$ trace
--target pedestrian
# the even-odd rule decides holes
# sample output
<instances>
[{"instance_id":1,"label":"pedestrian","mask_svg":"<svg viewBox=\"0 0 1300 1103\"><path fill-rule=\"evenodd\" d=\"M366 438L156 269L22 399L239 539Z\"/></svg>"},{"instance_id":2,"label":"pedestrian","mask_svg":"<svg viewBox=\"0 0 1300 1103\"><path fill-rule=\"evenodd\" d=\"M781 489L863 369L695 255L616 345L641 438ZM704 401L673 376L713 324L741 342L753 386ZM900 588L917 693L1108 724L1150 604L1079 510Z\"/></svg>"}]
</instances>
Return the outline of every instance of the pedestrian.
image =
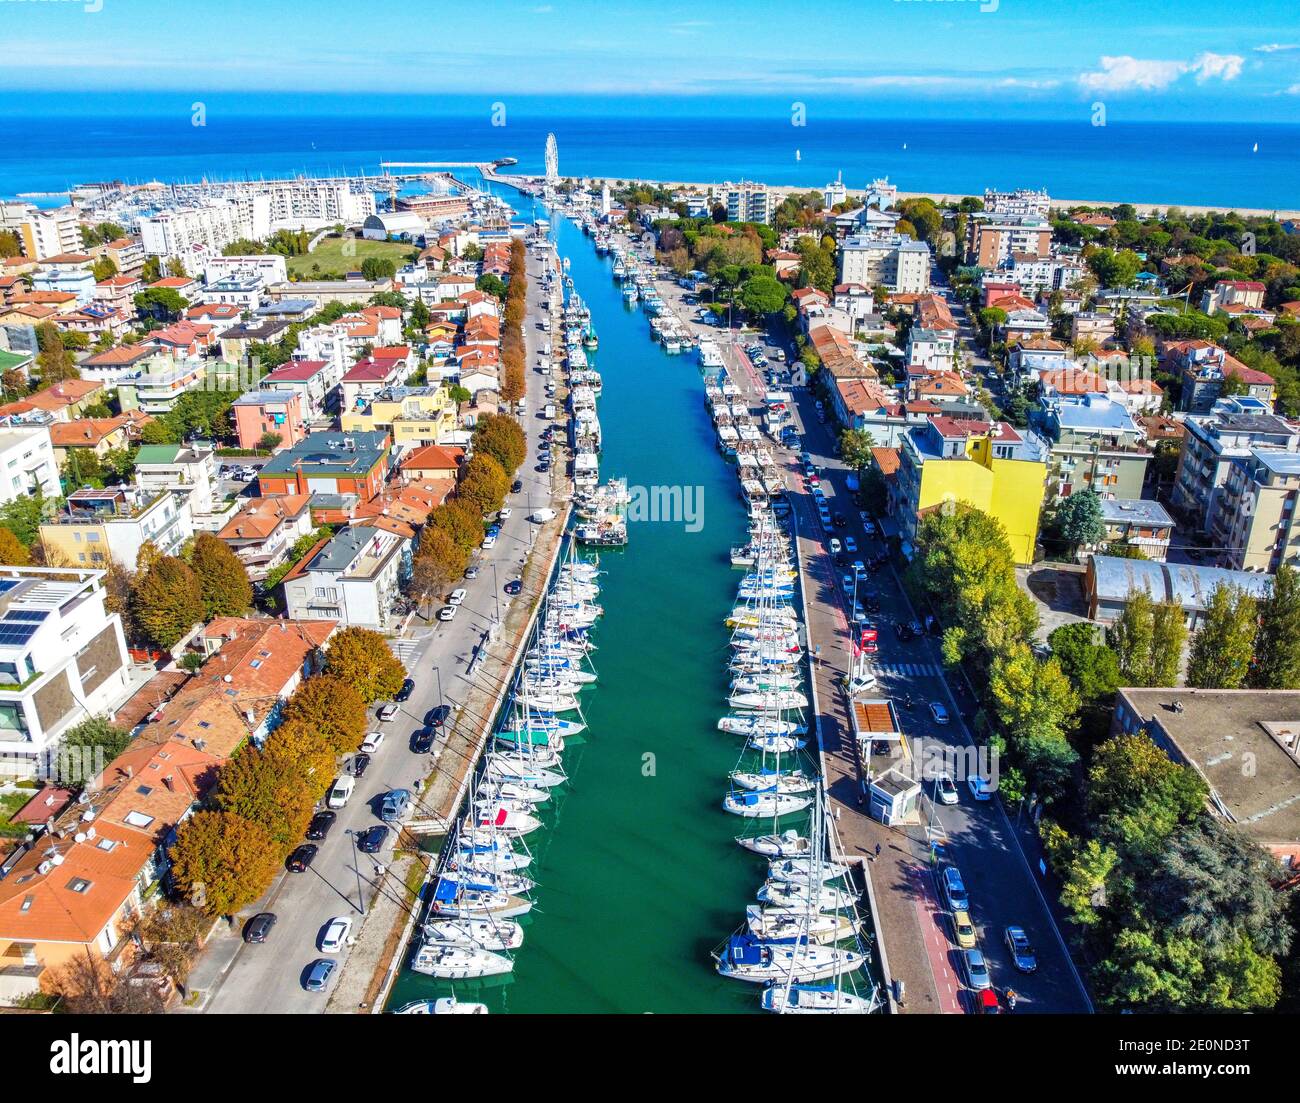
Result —
<instances>
[{"instance_id":1,"label":"pedestrian","mask_svg":"<svg viewBox=\"0 0 1300 1103\"><path fill-rule=\"evenodd\" d=\"M878 841L874 850L875 858L879 858L883 849L881 845Z\"/></svg>"}]
</instances>

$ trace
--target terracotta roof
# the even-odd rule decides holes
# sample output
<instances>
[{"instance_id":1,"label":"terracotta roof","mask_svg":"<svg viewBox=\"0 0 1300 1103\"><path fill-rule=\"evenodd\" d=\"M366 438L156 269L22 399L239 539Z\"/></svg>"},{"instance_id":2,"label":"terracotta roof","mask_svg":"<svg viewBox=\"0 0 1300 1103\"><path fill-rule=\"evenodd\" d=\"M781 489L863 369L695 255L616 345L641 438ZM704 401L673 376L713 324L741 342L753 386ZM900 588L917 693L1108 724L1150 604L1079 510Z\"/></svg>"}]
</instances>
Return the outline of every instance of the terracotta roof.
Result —
<instances>
[{"instance_id":1,"label":"terracotta roof","mask_svg":"<svg viewBox=\"0 0 1300 1103\"><path fill-rule=\"evenodd\" d=\"M1092 393L1106 394L1108 388L1105 380L1098 374L1075 368L1065 368L1040 373L1039 380L1043 389L1066 395L1082 395Z\"/></svg>"},{"instance_id":2,"label":"terracotta roof","mask_svg":"<svg viewBox=\"0 0 1300 1103\"><path fill-rule=\"evenodd\" d=\"M196 282L194 278L190 277L165 277L149 285L152 288L165 288L178 289L188 287Z\"/></svg>"},{"instance_id":3,"label":"terracotta roof","mask_svg":"<svg viewBox=\"0 0 1300 1103\"><path fill-rule=\"evenodd\" d=\"M899 452L898 448L874 447L870 450L877 465L884 476L888 477L896 473L900 465Z\"/></svg>"},{"instance_id":4,"label":"terracotta roof","mask_svg":"<svg viewBox=\"0 0 1300 1103\"><path fill-rule=\"evenodd\" d=\"M146 359L158 355L157 349L138 345L123 345L91 356L82 362L84 366L95 367L108 367L129 366Z\"/></svg>"},{"instance_id":5,"label":"terracotta roof","mask_svg":"<svg viewBox=\"0 0 1300 1103\"><path fill-rule=\"evenodd\" d=\"M287 494L253 499L216 534L223 540L263 540L272 535L285 520L298 517L309 508L310 494Z\"/></svg>"},{"instance_id":6,"label":"terracotta roof","mask_svg":"<svg viewBox=\"0 0 1300 1103\"><path fill-rule=\"evenodd\" d=\"M464 455L464 449L456 447L446 447L435 444L428 444L413 450L402 459L400 467L403 471L412 470L457 470Z\"/></svg>"},{"instance_id":7,"label":"terracotta roof","mask_svg":"<svg viewBox=\"0 0 1300 1103\"><path fill-rule=\"evenodd\" d=\"M55 384L27 396L23 401L34 407L52 412L64 409L104 389L103 384L92 380L70 379Z\"/></svg>"},{"instance_id":8,"label":"terracotta roof","mask_svg":"<svg viewBox=\"0 0 1300 1103\"><path fill-rule=\"evenodd\" d=\"M128 415L119 415L111 418L82 418L67 422L56 422L50 426L51 442L55 448L85 447L93 447L123 428L135 425L139 419ZM143 416L144 421L153 420Z\"/></svg>"}]
</instances>

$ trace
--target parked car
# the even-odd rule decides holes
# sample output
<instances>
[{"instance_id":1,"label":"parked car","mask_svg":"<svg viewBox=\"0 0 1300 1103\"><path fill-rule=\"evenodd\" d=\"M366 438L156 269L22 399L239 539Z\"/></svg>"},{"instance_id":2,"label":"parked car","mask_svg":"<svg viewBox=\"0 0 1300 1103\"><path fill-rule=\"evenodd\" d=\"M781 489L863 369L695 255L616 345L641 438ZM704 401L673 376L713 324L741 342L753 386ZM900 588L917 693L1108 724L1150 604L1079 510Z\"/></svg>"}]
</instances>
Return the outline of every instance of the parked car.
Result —
<instances>
[{"instance_id":1,"label":"parked car","mask_svg":"<svg viewBox=\"0 0 1300 1103\"><path fill-rule=\"evenodd\" d=\"M465 601L468 591L464 588L457 588L451 592L448 598L448 604L452 606L460 606Z\"/></svg>"},{"instance_id":2,"label":"parked car","mask_svg":"<svg viewBox=\"0 0 1300 1103\"><path fill-rule=\"evenodd\" d=\"M411 792L406 789L394 789L383 796L379 813L381 820L387 822L399 821L409 812L411 803Z\"/></svg>"},{"instance_id":3,"label":"parked car","mask_svg":"<svg viewBox=\"0 0 1300 1103\"><path fill-rule=\"evenodd\" d=\"M464 577L468 580L476 579L479 575L480 571L479 567L475 565L471 565L466 569Z\"/></svg>"},{"instance_id":4,"label":"parked car","mask_svg":"<svg viewBox=\"0 0 1300 1103\"><path fill-rule=\"evenodd\" d=\"M929 702L929 708L934 721L938 724L945 724L949 723L949 716L945 707L942 703L935 701Z\"/></svg>"},{"instance_id":5,"label":"parked car","mask_svg":"<svg viewBox=\"0 0 1300 1103\"><path fill-rule=\"evenodd\" d=\"M909 642L912 638L912 634L907 624L901 621L897 621L893 624L896 635L900 642Z\"/></svg>"},{"instance_id":6,"label":"parked car","mask_svg":"<svg viewBox=\"0 0 1300 1103\"><path fill-rule=\"evenodd\" d=\"M317 992L324 991L337 965L336 961L328 959L319 959L310 965L304 984L304 988L309 991Z\"/></svg>"},{"instance_id":7,"label":"parked car","mask_svg":"<svg viewBox=\"0 0 1300 1103\"><path fill-rule=\"evenodd\" d=\"M354 778L361 778L366 771L370 763L370 754L358 753L353 756L351 764L351 776Z\"/></svg>"},{"instance_id":8,"label":"parked car","mask_svg":"<svg viewBox=\"0 0 1300 1103\"><path fill-rule=\"evenodd\" d=\"M498 520L503 521L507 519L512 515L512 511L510 507L502 507L498 512Z\"/></svg>"},{"instance_id":9,"label":"parked car","mask_svg":"<svg viewBox=\"0 0 1300 1103\"><path fill-rule=\"evenodd\" d=\"M388 703L380 707L377 713L377 717L380 722L387 722L392 720L401 712L399 704L393 703Z\"/></svg>"},{"instance_id":10,"label":"parked car","mask_svg":"<svg viewBox=\"0 0 1300 1103\"><path fill-rule=\"evenodd\" d=\"M417 730L411 734L411 750L415 753L425 754L431 752L435 739L435 733L430 729L426 727Z\"/></svg>"},{"instance_id":11,"label":"parked car","mask_svg":"<svg viewBox=\"0 0 1300 1103\"><path fill-rule=\"evenodd\" d=\"M372 755L378 751L383 744L385 737L385 733L381 731L367 733L360 746L360 751L364 753Z\"/></svg>"},{"instance_id":12,"label":"parked car","mask_svg":"<svg viewBox=\"0 0 1300 1103\"><path fill-rule=\"evenodd\" d=\"M980 949L972 948L964 951L962 958L965 975L969 987L977 991L987 989L991 986L991 982L986 962Z\"/></svg>"},{"instance_id":13,"label":"parked car","mask_svg":"<svg viewBox=\"0 0 1300 1103\"><path fill-rule=\"evenodd\" d=\"M287 868L293 872L305 872L311 865L318 851L318 847L313 844L303 844L296 848L290 855L287 861Z\"/></svg>"},{"instance_id":14,"label":"parked car","mask_svg":"<svg viewBox=\"0 0 1300 1103\"><path fill-rule=\"evenodd\" d=\"M512 596L518 595L522 590L522 584L521 580L515 579L506 583L503 588L505 593Z\"/></svg>"},{"instance_id":15,"label":"parked car","mask_svg":"<svg viewBox=\"0 0 1300 1103\"><path fill-rule=\"evenodd\" d=\"M332 811L324 810L316 813L312 818L305 833L307 839L317 841L325 840L338 815Z\"/></svg>"},{"instance_id":16,"label":"parked car","mask_svg":"<svg viewBox=\"0 0 1300 1103\"><path fill-rule=\"evenodd\" d=\"M321 952L330 954L337 953L346 943L352 928L352 920L347 917L335 917L329 921L320 937L318 947Z\"/></svg>"},{"instance_id":17,"label":"parked car","mask_svg":"<svg viewBox=\"0 0 1300 1103\"><path fill-rule=\"evenodd\" d=\"M443 726L449 718L451 714L451 706L446 704L441 704L430 709L426 715L425 722L427 726L437 729Z\"/></svg>"},{"instance_id":18,"label":"parked car","mask_svg":"<svg viewBox=\"0 0 1300 1103\"><path fill-rule=\"evenodd\" d=\"M968 786L975 800L982 802L990 800L997 787L995 782L991 782L988 778L973 774L968 779Z\"/></svg>"},{"instance_id":19,"label":"parked car","mask_svg":"<svg viewBox=\"0 0 1300 1103\"><path fill-rule=\"evenodd\" d=\"M382 824L371 826L357 837L357 849L363 853L372 854L379 852L386 840L389 833L389 828Z\"/></svg>"},{"instance_id":20,"label":"parked car","mask_svg":"<svg viewBox=\"0 0 1300 1103\"><path fill-rule=\"evenodd\" d=\"M1013 925L1005 928L1004 939L1016 970L1024 973L1034 973L1037 968L1036 954L1023 928Z\"/></svg>"},{"instance_id":21,"label":"parked car","mask_svg":"<svg viewBox=\"0 0 1300 1103\"><path fill-rule=\"evenodd\" d=\"M458 610L458 606L448 605L441 608L436 617L441 621L448 622L454 619Z\"/></svg>"},{"instance_id":22,"label":"parked car","mask_svg":"<svg viewBox=\"0 0 1300 1103\"><path fill-rule=\"evenodd\" d=\"M841 541L837 538L832 537L827 544L832 554L837 554L841 552L842 548Z\"/></svg>"},{"instance_id":23,"label":"parked car","mask_svg":"<svg viewBox=\"0 0 1300 1103\"><path fill-rule=\"evenodd\" d=\"M255 915L246 925L244 933L244 942L251 944L260 944L266 942L277 920L276 914L271 912L265 912Z\"/></svg>"},{"instance_id":24,"label":"parked car","mask_svg":"<svg viewBox=\"0 0 1300 1103\"><path fill-rule=\"evenodd\" d=\"M511 493L520 493L523 488L523 484L522 480L517 479L512 482L511 489Z\"/></svg>"},{"instance_id":25,"label":"parked car","mask_svg":"<svg viewBox=\"0 0 1300 1103\"><path fill-rule=\"evenodd\" d=\"M841 513L835 513L833 516L833 522L836 527L842 528L847 526L847 517Z\"/></svg>"},{"instance_id":26,"label":"parked car","mask_svg":"<svg viewBox=\"0 0 1300 1103\"><path fill-rule=\"evenodd\" d=\"M856 540L853 536L849 535L844 537L844 545L847 552L856 553L858 549Z\"/></svg>"},{"instance_id":27,"label":"parked car","mask_svg":"<svg viewBox=\"0 0 1300 1103\"><path fill-rule=\"evenodd\" d=\"M958 790L951 776L946 773L942 773L934 779L934 794L939 803L946 805L954 805L958 803Z\"/></svg>"},{"instance_id":28,"label":"parked car","mask_svg":"<svg viewBox=\"0 0 1300 1103\"><path fill-rule=\"evenodd\" d=\"M407 677L404 681L402 686L394 697L394 702L404 702L408 700L412 694L415 687L415 683L413 679Z\"/></svg>"},{"instance_id":29,"label":"parked car","mask_svg":"<svg viewBox=\"0 0 1300 1103\"><path fill-rule=\"evenodd\" d=\"M965 886L959 870L954 866L945 866L942 871L940 879L945 899L949 907L953 910L962 910L969 911L969 900Z\"/></svg>"},{"instance_id":30,"label":"parked car","mask_svg":"<svg viewBox=\"0 0 1300 1103\"><path fill-rule=\"evenodd\" d=\"M328 808L337 810L346 806L350 799L355 788L355 779L361 775L355 772L355 759L353 776L343 775L339 776L329 791L326 802Z\"/></svg>"},{"instance_id":31,"label":"parked car","mask_svg":"<svg viewBox=\"0 0 1300 1103\"><path fill-rule=\"evenodd\" d=\"M977 944L976 931L968 913L964 910L957 909L951 915L955 941L960 949L975 949Z\"/></svg>"},{"instance_id":32,"label":"parked car","mask_svg":"<svg viewBox=\"0 0 1300 1103\"><path fill-rule=\"evenodd\" d=\"M495 546L497 537L489 532L484 538L480 546L485 550L490 549Z\"/></svg>"}]
</instances>

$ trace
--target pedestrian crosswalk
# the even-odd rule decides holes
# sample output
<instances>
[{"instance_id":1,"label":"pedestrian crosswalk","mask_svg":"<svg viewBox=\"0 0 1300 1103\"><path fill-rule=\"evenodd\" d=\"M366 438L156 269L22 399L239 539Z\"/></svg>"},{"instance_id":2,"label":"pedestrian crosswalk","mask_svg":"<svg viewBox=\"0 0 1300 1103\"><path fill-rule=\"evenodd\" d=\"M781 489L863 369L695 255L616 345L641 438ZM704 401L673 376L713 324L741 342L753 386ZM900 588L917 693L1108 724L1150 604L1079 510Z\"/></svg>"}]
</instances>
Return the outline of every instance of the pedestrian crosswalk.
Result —
<instances>
[{"instance_id":1,"label":"pedestrian crosswalk","mask_svg":"<svg viewBox=\"0 0 1300 1103\"><path fill-rule=\"evenodd\" d=\"M878 674L912 677L936 677L941 676L941 669L935 664L907 663L897 663L893 664L876 664L875 668Z\"/></svg>"},{"instance_id":2,"label":"pedestrian crosswalk","mask_svg":"<svg viewBox=\"0 0 1300 1103\"><path fill-rule=\"evenodd\" d=\"M389 639L390 648L398 659L405 665L409 665L411 659L415 657L421 648L424 641L420 639L407 638Z\"/></svg>"}]
</instances>

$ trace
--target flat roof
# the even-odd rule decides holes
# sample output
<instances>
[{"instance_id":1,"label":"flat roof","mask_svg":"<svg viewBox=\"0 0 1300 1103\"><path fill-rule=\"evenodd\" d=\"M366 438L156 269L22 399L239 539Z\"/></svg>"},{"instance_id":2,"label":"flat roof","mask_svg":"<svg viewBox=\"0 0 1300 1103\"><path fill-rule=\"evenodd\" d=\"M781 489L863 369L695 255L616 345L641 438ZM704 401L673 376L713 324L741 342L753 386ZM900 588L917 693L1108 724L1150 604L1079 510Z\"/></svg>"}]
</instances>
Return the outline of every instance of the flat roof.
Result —
<instances>
[{"instance_id":1,"label":"flat roof","mask_svg":"<svg viewBox=\"0 0 1300 1103\"><path fill-rule=\"evenodd\" d=\"M1132 522L1160 526L1173 526L1173 519L1163 505L1153 500L1141 499L1102 499L1101 503L1103 520L1107 522Z\"/></svg>"},{"instance_id":2,"label":"flat roof","mask_svg":"<svg viewBox=\"0 0 1300 1103\"><path fill-rule=\"evenodd\" d=\"M1260 842L1300 842L1300 761L1285 749L1288 738L1293 749L1300 738L1300 691L1274 690L1205 690L1178 688L1124 688L1119 691L1132 710L1146 722L1153 722L1211 788L1214 805ZM1175 700L1183 705L1181 711L1174 709Z\"/></svg>"}]
</instances>

